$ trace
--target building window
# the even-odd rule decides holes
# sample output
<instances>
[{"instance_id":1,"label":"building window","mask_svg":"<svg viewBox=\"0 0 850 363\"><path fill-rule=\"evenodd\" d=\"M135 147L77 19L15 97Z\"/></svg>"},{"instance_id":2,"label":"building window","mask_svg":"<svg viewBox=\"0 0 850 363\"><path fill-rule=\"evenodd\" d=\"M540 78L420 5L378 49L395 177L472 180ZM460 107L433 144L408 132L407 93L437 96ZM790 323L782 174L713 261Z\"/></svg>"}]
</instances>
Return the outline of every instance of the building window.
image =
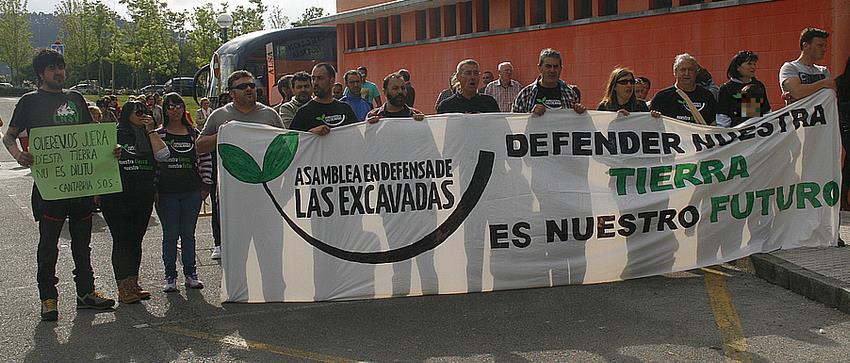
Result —
<instances>
[{"instance_id":1,"label":"building window","mask_svg":"<svg viewBox=\"0 0 850 363\"><path fill-rule=\"evenodd\" d=\"M600 10L600 16L614 15L618 14L618 0L600 0L601 9Z\"/></svg>"},{"instance_id":2,"label":"building window","mask_svg":"<svg viewBox=\"0 0 850 363\"><path fill-rule=\"evenodd\" d=\"M547 0L526 0L531 2L531 21L530 25L534 25L546 23L546 6Z\"/></svg>"},{"instance_id":3,"label":"building window","mask_svg":"<svg viewBox=\"0 0 850 363\"><path fill-rule=\"evenodd\" d=\"M482 32L489 31L489 11L489 0L480 0L478 3L479 6L475 7L476 16L475 31L478 32Z\"/></svg>"},{"instance_id":4,"label":"building window","mask_svg":"<svg viewBox=\"0 0 850 363\"><path fill-rule=\"evenodd\" d=\"M355 27L356 31L356 47L361 48L366 47L366 23L363 21L361 21L356 23Z\"/></svg>"},{"instance_id":5,"label":"building window","mask_svg":"<svg viewBox=\"0 0 850 363\"><path fill-rule=\"evenodd\" d=\"M378 45L385 45L389 43L389 26L387 17L382 17L377 19Z\"/></svg>"},{"instance_id":6,"label":"building window","mask_svg":"<svg viewBox=\"0 0 850 363\"><path fill-rule=\"evenodd\" d=\"M511 0L511 27L521 27L525 26L525 0Z\"/></svg>"},{"instance_id":7,"label":"building window","mask_svg":"<svg viewBox=\"0 0 850 363\"><path fill-rule=\"evenodd\" d=\"M401 23L401 15L395 15L390 17L391 23L391 37L390 42L394 44L401 42L401 34L402 30Z\"/></svg>"},{"instance_id":8,"label":"building window","mask_svg":"<svg viewBox=\"0 0 850 363\"><path fill-rule=\"evenodd\" d=\"M681 0L680 2L680 6L684 6L688 5L699 4L705 2L702 0Z\"/></svg>"},{"instance_id":9,"label":"building window","mask_svg":"<svg viewBox=\"0 0 850 363\"><path fill-rule=\"evenodd\" d=\"M457 31L457 9L456 5L450 5L444 7L445 11L444 16L444 33L443 35L447 37L456 35Z\"/></svg>"},{"instance_id":10,"label":"building window","mask_svg":"<svg viewBox=\"0 0 850 363\"><path fill-rule=\"evenodd\" d=\"M441 37L441 8L433 8L429 10L429 38L433 39Z\"/></svg>"},{"instance_id":11,"label":"building window","mask_svg":"<svg viewBox=\"0 0 850 363\"><path fill-rule=\"evenodd\" d=\"M553 17L552 22L559 22L563 21L568 20L569 15L568 6L568 0L552 0L552 7L553 7L552 11Z\"/></svg>"},{"instance_id":12,"label":"building window","mask_svg":"<svg viewBox=\"0 0 850 363\"><path fill-rule=\"evenodd\" d=\"M355 28L355 24L351 23L352 24L345 24L344 31L345 31L346 41L346 49L351 49L356 48Z\"/></svg>"},{"instance_id":13,"label":"building window","mask_svg":"<svg viewBox=\"0 0 850 363\"><path fill-rule=\"evenodd\" d=\"M575 19L581 19L588 18L592 17L592 12L593 0L573 0L576 7L574 11L575 15Z\"/></svg>"},{"instance_id":14,"label":"building window","mask_svg":"<svg viewBox=\"0 0 850 363\"><path fill-rule=\"evenodd\" d=\"M367 46L374 46L378 45L378 41L377 36L378 35L377 28L377 23L376 19L366 20L367 40Z\"/></svg>"},{"instance_id":15,"label":"building window","mask_svg":"<svg viewBox=\"0 0 850 363\"><path fill-rule=\"evenodd\" d=\"M672 0L651 0L650 7L650 9L655 9L668 8L672 7Z\"/></svg>"},{"instance_id":16,"label":"building window","mask_svg":"<svg viewBox=\"0 0 850 363\"><path fill-rule=\"evenodd\" d=\"M425 9L420 11L416 11L415 15L416 23L416 40L425 40L427 37L427 18Z\"/></svg>"},{"instance_id":17,"label":"building window","mask_svg":"<svg viewBox=\"0 0 850 363\"><path fill-rule=\"evenodd\" d=\"M466 2L464 3L458 4L460 11L460 34L465 34L472 33L473 25L473 18L472 14L473 10L472 2Z\"/></svg>"}]
</instances>

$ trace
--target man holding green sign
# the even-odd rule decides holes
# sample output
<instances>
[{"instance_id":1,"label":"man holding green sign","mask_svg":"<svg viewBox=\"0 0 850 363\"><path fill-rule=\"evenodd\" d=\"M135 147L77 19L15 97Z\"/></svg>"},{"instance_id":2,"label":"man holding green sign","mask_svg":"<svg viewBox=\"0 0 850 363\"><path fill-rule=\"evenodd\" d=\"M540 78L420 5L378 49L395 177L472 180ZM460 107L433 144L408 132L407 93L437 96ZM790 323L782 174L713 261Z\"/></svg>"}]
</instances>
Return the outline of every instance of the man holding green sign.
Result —
<instances>
[{"instance_id":1,"label":"man holding green sign","mask_svg":"<svg viewBox=\"0 0 850 363\"><path fill-rule=\"evenodd\" d=\"M21 166L33 168L33 174L36 179L53 180L55 184L65 183L71 172L70 166L63 165L69 149L76 150L76 173L89 175L93 153L101 152L96 145L110 150L115 148L116 131L107 132L103 129L92 129L88 140L78 134L79 130L60 132L53 130L37 130L44 127L86 124L92 121L84 99L78 92L63 90L65 79L65 57L53 50L41 49L33 59L33 68L38 77L39 89L22 96L15 108L7 133L3 138L4 146ZM94 276L91 264L90 248L92 221L93 194L73 192L63 196L58 184L55 191L49 181L43 190L40 182L33 186L32 201L33 214L39 225L39 241L37 255L37 279L41 304L41 320L58 320L57 300L58 294L56 287L58 280L55 269L58 257L58 241L65 219L68 218L72 254L75 265L74 271L78 309L110 309L116 304L114 300L105 298L94 289ZM32 145L34 153L20 149L16 141L17 137L22 131L27 131L39 145ZM81 186L71 187L66 184L65 189L81 189ZM82 148L83 144L94 147L75 149L74 144ZM53 163L53 168L42 167Z\"/></svg>"}]
</instances>

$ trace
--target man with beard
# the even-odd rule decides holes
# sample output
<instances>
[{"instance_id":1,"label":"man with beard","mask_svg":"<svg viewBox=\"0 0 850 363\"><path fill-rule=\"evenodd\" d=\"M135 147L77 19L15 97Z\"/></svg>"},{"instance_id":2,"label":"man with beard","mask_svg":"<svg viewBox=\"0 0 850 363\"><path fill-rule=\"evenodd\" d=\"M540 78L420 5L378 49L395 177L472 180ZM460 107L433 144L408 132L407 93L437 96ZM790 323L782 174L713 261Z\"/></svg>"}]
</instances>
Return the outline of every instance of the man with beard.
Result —
<instances>
[{"instance_id":1,"label":"man with beard","mask_svg":"<svg viewBox=\"0 0 850 363\"><path fill-rule=\"evenodd\" d=\"M54 321L58 319L57 301L58 297L56 267L59 253L58 242L65 220L69 218L69 231L71 238L71 253L76 267L73 271L77 297L77 309L110 309L116 304L114 300L105 298L95 290L90 248L92 221L93 197L83 197L55 200L43 200L37 187L33 184L32 207L34 218L38 222L39 240L37 250L37 280L41 305L41 320ZM63 89L65 78L65 63L63 55L53 50L41 49L33 59L33 67L39 82L39 89L22 96L16 105L6 134L3 138L4 146L22 167L32 167L34 160L29 152L21 150L16 141L19 134L34 128L87 123L93 122L86 102L80 93Z\"/></svg>"},{"instance_id":2,"label":"man with beard","mask_svg":"<svg viewBox=\"0 0 850 363\"><path fill-rule=\"evenodd\" d=\"M217 157L215 152L217 141L217 134L219 127L225 123L233 120L252 123L264 124L280 128L284 127L280 117L275 110L257 101L256 90L257 86L253 75L245 70L239 70L232 73L227 80L228 93L221 96L227 95L233 101L211 112L209 117L196 143L197 154L212 153L213 159L213 170L216 170ZM210 195L213 207L212 224L214 243L214 249L210 258L216 260L221 258L220 215L217 193L217 173L213 173L213 182Z\"/></svg>"},{"instance_id":3,"label":"man with beard","mask_svg":"<svg viewBox=\"0 0 850 363\"><path fill-rule=\"evenodd\" d=\"M472 59L467 59L458 63L456 76L459 86L458 92L438 104L437 111L438 114L447 113L485 113L500 112L499 107L495 99L491 96L478 93L480 77L478 62Z\"/></svg>"},{"instance_id":4,"label":"man with beard","mask_svg":"<svg viewBox=\"0 0 850 363\"><path fill-rule=\"evenodd\" d=\"M537 116L541 116L549 109L572 109L579 114L584 113L586 109L580 102L580 95L576 93L577 87L569 85L560 78L563 67L561 53L548 47L540 52L538 66L540 74L534 82L528 85L519 92L512 108L513 113L531 113Z\"/></svg>"},{"instance_id":5,"label":"man with beard","mask_svg":"<svg viewBox=\"0 0 850 363\"><path fill-rule=\"evenodd\" d=\"M314 95L313 99L297 111L290 128L294 130L307 131L319 135L325 135L329 133L331 128L342 126L358 122L357 117L350 106L333 98L331 89L336 75L334 67L326 63L320 63L313 67L311 76Z\"/></svg>"},{"instance_id":6,"label":"man with beard","mask_svg":"<svg viewBox=\"0 0 850 363\"><path fill-rule=\"evenodd\" d=\"M370 123L374 123L385 117L390 118L404 118L411 117L415 120L420 121L424 119L424 114L418 110L407 105L406 101L408 94L405 79L400 73L392 73L385 77L383 81L383 91L388 100L381 107L374 109L367 114L366 121Z\"/></svg>"},{"instance_id":7,"label":"man with beard","mask_svg":"<svg viewBox=\"0 0 850 363\"><path fill-rule=\"evenodd\" d=\"M292 83L291 88L294 93L290 100L280 105L278 112L285 128L289 128L297 110L304 106L310 100L312 92L312 82L309 74L303 71L299 71L291 77Z\"/></svg>"}]
</instances>

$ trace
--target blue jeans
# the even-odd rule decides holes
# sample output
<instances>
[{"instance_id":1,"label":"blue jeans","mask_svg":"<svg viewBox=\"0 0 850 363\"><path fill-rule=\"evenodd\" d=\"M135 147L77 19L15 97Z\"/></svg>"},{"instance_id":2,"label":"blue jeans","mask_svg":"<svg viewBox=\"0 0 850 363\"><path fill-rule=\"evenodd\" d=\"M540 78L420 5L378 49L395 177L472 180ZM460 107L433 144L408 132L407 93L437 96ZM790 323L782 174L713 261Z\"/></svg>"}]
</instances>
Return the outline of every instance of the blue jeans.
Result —
<instances>
[{"instance_id":1,"label":"blue jeans","mask_svg":"<svg viewBox=\"0 0 850 363\"><path fill-rule=\"evenodd\" d=\"M182 242L181 257L184 275L196 273L195 248L196 243L195 236L195 231L202 200L200 190L190 192L176 193L160 193L156 209L162 225L163 235L162 254L166 277L177 277L176 263L177 245L177 239L180 238Z\"/></svg>"}]
</instances>

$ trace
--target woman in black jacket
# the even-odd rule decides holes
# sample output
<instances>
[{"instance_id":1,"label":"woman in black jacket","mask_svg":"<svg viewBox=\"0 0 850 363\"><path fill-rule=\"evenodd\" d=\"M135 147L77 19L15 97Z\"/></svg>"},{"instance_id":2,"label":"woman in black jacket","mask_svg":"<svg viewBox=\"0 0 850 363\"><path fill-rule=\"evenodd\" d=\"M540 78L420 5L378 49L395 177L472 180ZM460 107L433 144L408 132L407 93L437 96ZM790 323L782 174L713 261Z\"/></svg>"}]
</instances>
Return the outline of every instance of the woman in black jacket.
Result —
<instances>
[{"instance_id":1,"label":"woman in black jacket","mask_svg":"<svg viewBox=\"0 0 850 363\"><path fill-rule=\"evenodd\" d=\"M135 303L150 297L150 293L139 286L139 273L142 251L142 242L152 213L154 198L154 181L157 155L169 151L155 129L153 118L144 104L136 100L125 104L118 121L118 142L122 150L119 159L119 168L122 185L122 192L101 196L101 208L113 239L112 263L118 286L119 302L126 304Z\"/></svg>"},{"instance_id":2,"label":"woman in black jacket","mask_svg":"<svg viewBox=\"0 0 850 363\"><path fill-rule=\"evenodd\" d=\"M749 85L756 85L761 86L761 89L766 89L763 83L755 78L756 67L758 59L758 55L751 51L739 51L732 59L727 70L727 76L729 80L724 85L720 87L718 98L718 110L716 118L717 126L724 127L734 127L752 117L741 114L742 89ZM761 115L768 114L771 110L771 106L766 96L761 103L760 111Z\"/></svg>"}]
</instances>

